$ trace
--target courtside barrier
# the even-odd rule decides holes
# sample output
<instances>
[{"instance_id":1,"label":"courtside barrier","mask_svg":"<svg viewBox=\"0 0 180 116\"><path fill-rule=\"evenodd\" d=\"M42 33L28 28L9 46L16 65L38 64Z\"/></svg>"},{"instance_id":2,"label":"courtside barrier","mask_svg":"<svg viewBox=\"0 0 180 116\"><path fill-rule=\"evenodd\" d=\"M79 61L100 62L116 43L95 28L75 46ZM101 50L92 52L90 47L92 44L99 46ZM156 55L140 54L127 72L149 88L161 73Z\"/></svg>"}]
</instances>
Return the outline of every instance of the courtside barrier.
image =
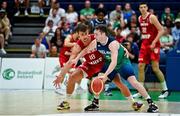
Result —
<instances>
[{"instance_id":1,"label":"courtside barrier","mask_svg":"<svg viewBox=\"0 0 180 116\"><path fill-rule=\"evenodd\" d=\"M43 80L44 72L45 59L41 59L23 58L3 58L2 61L1 71L0 76L1 74L0 81L0 89L42 89Z\"/></svg>"}]
</instances>

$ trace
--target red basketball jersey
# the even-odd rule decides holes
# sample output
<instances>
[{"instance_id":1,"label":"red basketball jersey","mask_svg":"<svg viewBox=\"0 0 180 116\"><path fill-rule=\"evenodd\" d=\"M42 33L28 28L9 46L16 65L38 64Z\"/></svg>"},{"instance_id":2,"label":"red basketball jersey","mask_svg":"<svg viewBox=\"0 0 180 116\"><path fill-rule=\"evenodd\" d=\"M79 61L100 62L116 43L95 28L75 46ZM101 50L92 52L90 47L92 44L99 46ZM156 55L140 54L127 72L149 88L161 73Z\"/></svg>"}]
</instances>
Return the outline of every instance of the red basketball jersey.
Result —
<instances>
[{"instance_id":1,"label":"red basketball jersey","mask_svg":"<svg viewBox=\"0 0 180 116\"><path fill-rule=\"evenodd\" d=\"M139 18L140 28L141 32L142 44L147 45L151 45L152 42L156 37L158 33L158 31L156 27L152 24L151 25L150 18L151 14L149 13L147 17L143 19L141 15ZM160 46L160 42L158 41L156 44L156 46Z\"/></svg>"},{"instance_id":2,"label":"red basketball jersey","mask_svg":"<svg viewBox=\"0 0 180 116\"><path fill-rule=\"evenodd\" d=\"M91 65L94 65L104 62L104 57L103 56L99 51L95 50L94 51L90 51L92 52L86 54L84 57L87 63Z\"/></svg>"},{"instance_id":3,"label":"red basketball jersey","mask_svg":"<svg viewBox=\"0 0 180 116\"><path fill-rule=\"evenodd\" d=\"M103 56L100 52L95 49L93 51L93 49L87 53L84 57L85 58L87 63L91 65L95 65L104 61ZM84 43L80 40L79 39L77 43L81 48L82 50L92 42L95 38L93 34L91 34L89 35L90 41L89 40L87 45L87 43Z\"/></svg>"}]
</instances>

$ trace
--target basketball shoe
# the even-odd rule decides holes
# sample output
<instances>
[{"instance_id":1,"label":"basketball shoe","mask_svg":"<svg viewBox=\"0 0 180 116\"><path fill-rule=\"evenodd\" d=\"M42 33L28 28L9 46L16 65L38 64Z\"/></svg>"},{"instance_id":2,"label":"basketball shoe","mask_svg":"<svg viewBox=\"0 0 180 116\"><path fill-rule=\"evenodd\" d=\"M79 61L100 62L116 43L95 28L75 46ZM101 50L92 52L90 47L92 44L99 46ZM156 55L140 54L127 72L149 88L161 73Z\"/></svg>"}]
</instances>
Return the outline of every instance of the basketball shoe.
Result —
<instances>
[{"instance_id":1,"label":"basketball shoe","mask_svg":"<svg viewBox=\"0 0 180 116\"><path fill-rule=\"evenodd\" d=\"M158 98L160 99L164 99L167 98L170 94L171 93L167 90L163 90L159 96Z\"/></svg>"},{"instance_id":2,"label":"basketball shoe","mask_svg":"<svg viewBox=\"0 0 180 116\"><path fill-rule=\"evenodd\" d=\"M99 111L99 99L94 98L91 104L84 108L84 111Z\"/></svg>"},{"instance_id":3,"label":"basketball shoe","mask_svg":"<svg viewBox=\"0 0 180 116\"><path fill-rule=\"evenodd\" d=\"M150 103L149 106L148 110L146 111L148 112L155 113L159 111L159 110L158 106L154 103Z\"/></svg>"},{"instance_id":4,"label":"basketball shoe","mask_svg":"<svg viewBox=\"0 0 180 116\"><path fill-rule=\"evenodd\" d=\"M144 105L143 103L134 102L132 105L132 107L134 110L135 111L140 111L141 109Z\"/></svg>"},{"instance_id":5,"label":"basketball shoe","mask_svg":"<svg viewBox=\"0 0 180 116\"><path fill-rule=\"evenodd\" d=\"M57 110L65 110L70 109L70 104L66 101L61 102L63 103L59 103L61 104L57 106Z\"/></svg>"}]
</instances>

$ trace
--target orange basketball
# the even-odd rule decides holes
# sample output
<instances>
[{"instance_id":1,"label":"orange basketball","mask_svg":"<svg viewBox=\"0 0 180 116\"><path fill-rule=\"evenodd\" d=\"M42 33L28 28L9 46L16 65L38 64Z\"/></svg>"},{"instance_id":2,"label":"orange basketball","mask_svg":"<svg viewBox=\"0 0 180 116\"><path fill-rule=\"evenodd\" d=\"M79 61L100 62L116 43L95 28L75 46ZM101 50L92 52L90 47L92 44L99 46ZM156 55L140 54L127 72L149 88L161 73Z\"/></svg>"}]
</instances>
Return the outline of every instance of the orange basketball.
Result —
<instances>
[{"instance_id":1,"label":"orange basketball","mask_svg":"<svg viewBox=\"0 0 180 116\"><path fill-rule=\"evenodd\" d=\"M93 79L90 84L90 89L93 94L98 95L104 90L104 84L102 80L96 77L96 78Z\"/></svg>"}]
</instances>

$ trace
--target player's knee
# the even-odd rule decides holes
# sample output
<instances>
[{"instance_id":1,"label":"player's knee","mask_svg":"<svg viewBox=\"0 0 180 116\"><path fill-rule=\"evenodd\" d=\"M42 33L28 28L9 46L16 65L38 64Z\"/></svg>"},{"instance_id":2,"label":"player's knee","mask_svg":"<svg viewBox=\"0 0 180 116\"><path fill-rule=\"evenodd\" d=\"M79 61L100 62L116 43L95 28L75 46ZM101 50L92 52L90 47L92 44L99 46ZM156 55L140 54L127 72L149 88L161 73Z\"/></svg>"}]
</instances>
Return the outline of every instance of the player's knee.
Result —
<instances>
[{"instance_id":1,"label":"player's knee","mask_svg":"<svg viewBox=\"0 0 180 116\"><path fill-rule=\"evenodd\" d=\"M131 78L131 80L129 80L130 84L135 88L139 87L138 86L138 84L141 84L135 79Z\"/></svg>"},{"instance_id":2,"label":"player's knee","mask_svg":"<svg viewBox=\"0 0 180 116\"><path fill-rule=\"evenodd\" d=\"M69 80L72 80L70 81L74 83L78 82L77 77L76 75L72 74L71 76L70 74Z\"/></svg>"}]
</instances>

